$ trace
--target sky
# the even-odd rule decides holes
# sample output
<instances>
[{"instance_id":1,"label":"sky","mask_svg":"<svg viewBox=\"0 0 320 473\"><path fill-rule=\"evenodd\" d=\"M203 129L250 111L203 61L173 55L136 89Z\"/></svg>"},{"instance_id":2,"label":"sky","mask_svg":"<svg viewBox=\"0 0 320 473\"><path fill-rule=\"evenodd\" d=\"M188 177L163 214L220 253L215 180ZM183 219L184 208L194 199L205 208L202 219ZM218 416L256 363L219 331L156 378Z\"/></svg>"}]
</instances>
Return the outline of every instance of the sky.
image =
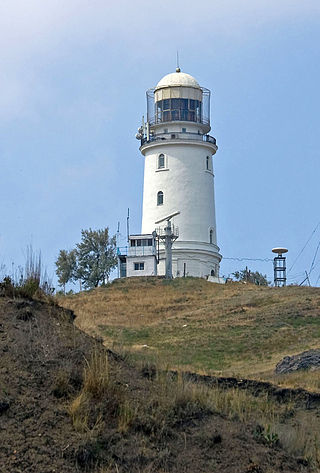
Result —
<instances>
[{"instance_id":1,"label":"sky","mask_svg":"<svg viewBox=\"0 0 320 473\"><path fill-rule=\"evenodd\" d=\"M272 262L251 260L272 260L272 247L287 246L288 282L300 284L309 271L311 284L319 286L320 262L317 247L320 240L319 191L320 166L319 162L320 4L318 0L200 0L196 2L175 0L156 2L141 0L67 0L1 0L0 7L0 265L6 265L7 273L25 262L27 245L40 252L48 273L54 281L55 261L61 249L72 249L81 237L81 229L109 227L112 234L116 232L118 223L125 243L127 209L130 208L130 231L140 233L144 164L135 135L146 109L145 91L156 84L163 76L175 70L177 49L182 71L192 74L201 85L211 90L211 135L216 137L219 149L214 158L216 211L218 243L223 257L220 274L227 276L245 266L262 272L273 280Z\"/></svg>"}]
</instances>

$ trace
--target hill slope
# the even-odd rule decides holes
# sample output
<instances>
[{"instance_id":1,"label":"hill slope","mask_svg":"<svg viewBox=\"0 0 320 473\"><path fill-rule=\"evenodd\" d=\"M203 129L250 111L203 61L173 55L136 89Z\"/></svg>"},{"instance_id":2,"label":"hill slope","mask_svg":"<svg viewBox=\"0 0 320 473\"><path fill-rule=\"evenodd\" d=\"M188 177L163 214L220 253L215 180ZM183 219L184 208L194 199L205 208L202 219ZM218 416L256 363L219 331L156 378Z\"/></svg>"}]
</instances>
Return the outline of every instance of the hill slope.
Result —
<instances>
[{"instance_id":1,"label":"hill slope","mask_svg":"<svg viewBox=\"0 0 320 473\"><path fill-rule=\"evenodd\" d=\"M300 375L273 378L273 370L277 362L285 356L301 352L307 349L320 346L320 288L298 287L274 288L234 283L223 285L212 284L203 280L190 278L167 281L156 278L130 278L116 281L109 286L59 299L61 304L74 310L77 315L77 325L89 333L102 337L107 346L128 350L137 358L159 359L171 366L207 373L259 378L320 390L320 377L316 371L307 377Z\"/></svg>"},{"instance_id":2,"label":"hill slope","mask_svg":"<svg viewBox=\"0 0 320 473\"><path fill-rule=\"evenodd\" d=\"M262 395L255 398L248 394L231 391L221 392L216 388L205 389L168 373L158 373L148 364L141 371L111 352L107 353L101 344L74 327L72 313L56 306L39 301L15 300L0 298L0 430L1 434L0 457L0 473L52 473L85 472L106 473L199 472L258 473L311 471L306 460L295 458L282 450L278 444L278 436L264 423L276 418L290 424L292 417L292 406L272 402Z\"/></svg>"}]
</instances>

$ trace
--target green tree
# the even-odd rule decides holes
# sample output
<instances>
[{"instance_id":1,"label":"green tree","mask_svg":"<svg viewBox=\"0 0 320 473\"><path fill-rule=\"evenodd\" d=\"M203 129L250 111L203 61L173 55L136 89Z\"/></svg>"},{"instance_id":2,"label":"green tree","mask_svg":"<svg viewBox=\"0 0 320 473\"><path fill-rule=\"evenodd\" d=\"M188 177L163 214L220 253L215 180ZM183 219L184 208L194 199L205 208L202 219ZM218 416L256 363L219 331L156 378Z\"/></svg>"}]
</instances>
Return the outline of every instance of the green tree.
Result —
<instances>
[{"instance_id":1,"label":"green tree","mask_svg":"<svg viewBox=\"0 0 320 473\"><path fill-rule=\"evenodd\" d=\"M108 280L112 269L117 265L116 246L116 236L110 237L108 228L97 230L90 229L81 231L81 240L72 251L60 250L59 256L56 262L56 273L58 277L59 284L65 288L66 282L80 280L80 291L82 282L86 288L94 288Z\"/></svg>"},{"instance_id":2,"label":"green tree","mask_svg":"<svg viewBox=\"0 0 320 473\"><path fill-rule=\"evenodd\" d=\"M65 285L69 282L75 280L77 277L76 273L77 265L77 253L75 249L70 251L64 250L60 250L58 258L55 264L57 268L56 273L58 277L58 281L59 285L63 287L64 295L65 293Z\"/></svg>"},{"instance_id":3,"label":"green tree","mask_svg":"<svg viewBox=\"0 0 320 473\"><path fill-rule=\"evenodd\" d=\"M76 245L77 249L77 272L85 287L90 288L96 287L100 284L108 281L111 270L117 265L116 246L116 236L110 237L108 228L95 231L91 229L81 231L82 238L80 243Z\"/></svg>"},{"instance_id":4,"label":"green tree","mask_svg":"<svg viewBox=\"0 0 320 473\"><path fill-rule=\"evenodd\" d=\"M267 280L267 275L263 275L263 274L257 271L254 272L250 270L246 267L245 269L232 273L232 275L235 279L239 281L248 282L253 284L266 286L270 284L270 281Z\"/></svg>"}]
</instances>

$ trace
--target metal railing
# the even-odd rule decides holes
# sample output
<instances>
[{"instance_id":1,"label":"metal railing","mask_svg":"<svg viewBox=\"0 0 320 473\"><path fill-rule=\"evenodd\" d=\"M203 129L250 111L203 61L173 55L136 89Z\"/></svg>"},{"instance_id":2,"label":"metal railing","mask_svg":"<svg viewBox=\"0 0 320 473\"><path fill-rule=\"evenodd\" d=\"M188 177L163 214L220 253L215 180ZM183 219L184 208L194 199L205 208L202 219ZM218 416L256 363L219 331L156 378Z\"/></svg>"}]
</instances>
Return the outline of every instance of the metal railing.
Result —
<instances>
[{"instance_id":1,"label":"metal railing","mask_svg":"<svg viewBox=\"0 0 320 473\"><path fill-rule=\"evenodd\" d=\"M190 111L184 110L170 110L163 112L168 114L161 117L155 116L149 118L149 124L150 126L162 124L164 125L169 123L170 124L181 121L184 122L188 122L194 124L210 125L210 119L205 117L194 116L190 115ZM191 111L192 112L196 113L195 111Z\"/></svg>"},{"instance_id":2,"label":"metal railing","mask_svg":"<svg viewBox=\"0 0 320 473\"><path fill-rule=\"evenodd\" d=\"M170 132L166 133L158 133L155 135L151 135L148 140L147 137L141 139L141 146L147 143L159 141L166 141L164 140L172 141L170 140L197 141L208 142L216 145L216 139L209 135L205 135L196 133L186 132Z\"/></svg>"},{"instance_id":3,"label":"metal railing","mask_svg":"<svg viewBox=\"0 0 320 473\"><path fill-rule=\"evenodd\" d=\"M175 224L171 224L171 231L173 235L177 238L179 237L179 227L174 225ZM166 234L165 227L157 227L156 230L157 236L164 236Z\"/></svg>"},{"instance_id":4,"label":"metal railing","mask_svg":"<svg viewBox=\"0 0 320 473\"><path fill-rule=\"evenodd\" d=\"M117 255L120 256L147 256L154 255L156 254L156 250L155 246L128 246L130 247L125 246L127 247L118 247L117 250Z\"/></svg>"},{"instance_id":5,"label":"metal railing","mask_svg":"<svg viewBox=\"0 0 320 473\"><path fill-rule=\"evenodd\" d=\"M131 247L131 245L128 249L128 256L147 256L154 255L156 254L156 250L155 246L143 246L137 247L135 246Z\"/></svg>"}]
</instances>

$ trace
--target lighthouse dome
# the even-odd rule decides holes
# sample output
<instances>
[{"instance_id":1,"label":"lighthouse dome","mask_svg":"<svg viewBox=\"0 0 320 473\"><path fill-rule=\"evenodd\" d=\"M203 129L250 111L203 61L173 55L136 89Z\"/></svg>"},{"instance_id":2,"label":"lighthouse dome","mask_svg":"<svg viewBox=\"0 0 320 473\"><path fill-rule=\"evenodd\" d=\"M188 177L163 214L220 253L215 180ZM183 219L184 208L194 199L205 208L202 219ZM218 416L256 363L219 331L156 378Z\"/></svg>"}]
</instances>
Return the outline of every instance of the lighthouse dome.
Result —
<instances>
[{"instance_id":1,"label":"lighthouse dome","mask_svg":"<svg viewBox=\"0 0 320 473\"><path fill-rule=\"evenodd\" d=\"M189 74L181 72L175 72L166 75L159 81L156 87L156 90L161 88L168 87L180 86L197 88L200 89L200 86L196 79Z\"/></svg>"}]
</instances>

